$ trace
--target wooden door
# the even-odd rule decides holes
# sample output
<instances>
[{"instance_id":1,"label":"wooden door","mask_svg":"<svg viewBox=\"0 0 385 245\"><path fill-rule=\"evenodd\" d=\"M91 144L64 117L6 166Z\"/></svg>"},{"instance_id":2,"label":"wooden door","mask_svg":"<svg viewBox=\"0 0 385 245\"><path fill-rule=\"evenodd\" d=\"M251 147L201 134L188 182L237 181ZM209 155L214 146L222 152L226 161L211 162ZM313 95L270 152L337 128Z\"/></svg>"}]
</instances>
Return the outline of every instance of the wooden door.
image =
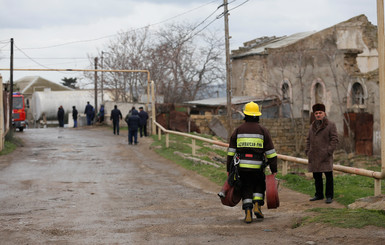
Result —
<instances>
[{"instance_id":1,"label":"wooden door","mask_svg":"<svg viewBox=\"0 0 385 245\"><path fill-rule=\"evenodd\" d=\"M373 115L368 113L345 113L345 117L349 123L351 129L354 134L355 148L355 154L361 154L371 156L373 153ZM348 138L348 133L346 124L344 122L344 136Z\"/></svg>"}]
</instances>

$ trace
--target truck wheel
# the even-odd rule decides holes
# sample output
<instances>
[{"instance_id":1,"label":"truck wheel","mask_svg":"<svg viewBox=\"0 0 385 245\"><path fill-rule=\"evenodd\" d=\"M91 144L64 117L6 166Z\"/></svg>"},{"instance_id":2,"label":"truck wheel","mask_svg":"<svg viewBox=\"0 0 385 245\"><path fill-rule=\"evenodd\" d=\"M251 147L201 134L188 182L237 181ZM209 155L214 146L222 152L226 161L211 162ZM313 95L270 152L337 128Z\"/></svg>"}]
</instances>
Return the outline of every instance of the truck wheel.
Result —
<instances>
[{"instance_id":1,"label":"truck wheel","mask_svg":"<svg viewBox=\"0 0 385 245\"><path fill-rule=\"evenodd\" d=\"M22 127L20 127L19 130L21 132L23 132L24 128Z\"/></svg>"}]
</instances>

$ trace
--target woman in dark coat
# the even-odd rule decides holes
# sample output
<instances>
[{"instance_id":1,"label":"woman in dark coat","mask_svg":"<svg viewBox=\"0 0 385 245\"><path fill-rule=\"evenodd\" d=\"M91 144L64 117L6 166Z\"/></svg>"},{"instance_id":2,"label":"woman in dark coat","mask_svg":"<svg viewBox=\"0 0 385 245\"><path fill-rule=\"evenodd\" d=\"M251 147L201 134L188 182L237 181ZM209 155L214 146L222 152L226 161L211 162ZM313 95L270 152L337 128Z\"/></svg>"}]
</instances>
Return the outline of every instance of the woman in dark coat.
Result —
<instances>
[{"instance_id":1,"label":"woman in dark coat","mask_svg":"<svg viewBox=\"0 0 385 245\"><path fill-rule=\"evenodd\" d=\"M313 111L315 119L311 125L306 142L306 148L305 152L308 157L308 171L313 173L313 177L315 180L315 186L316 192L314 197L309 200L312 201L320 200L324 199L322 173L324 173L326 177L326 187L325 194L326 198L326 203L331 203L334 195L333 172L333 153L338 143L338 136L335 124L326 118L325 107L323 104L315 104L313 107Z\"/></svg>"}]
</instances>

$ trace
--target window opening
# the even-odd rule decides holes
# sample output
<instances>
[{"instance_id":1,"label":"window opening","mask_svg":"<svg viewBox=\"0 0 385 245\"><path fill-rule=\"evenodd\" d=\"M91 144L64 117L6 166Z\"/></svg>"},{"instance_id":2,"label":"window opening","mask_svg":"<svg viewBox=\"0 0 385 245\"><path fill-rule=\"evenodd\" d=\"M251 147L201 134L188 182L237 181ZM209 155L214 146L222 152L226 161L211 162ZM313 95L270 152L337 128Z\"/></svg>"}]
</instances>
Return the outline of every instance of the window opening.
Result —
<instances>
[{"instance_id":1,"label":"window opening","mask_svg":"<svg viewBox=\"0 0 385 245\"><path fill-rule=\"evenodd\" d=\"M354 85L353 83L352 94L352 99L353 105L364 105L364 93L363 88L360 83L355 83Z\"/></svg>"}]
</instances>

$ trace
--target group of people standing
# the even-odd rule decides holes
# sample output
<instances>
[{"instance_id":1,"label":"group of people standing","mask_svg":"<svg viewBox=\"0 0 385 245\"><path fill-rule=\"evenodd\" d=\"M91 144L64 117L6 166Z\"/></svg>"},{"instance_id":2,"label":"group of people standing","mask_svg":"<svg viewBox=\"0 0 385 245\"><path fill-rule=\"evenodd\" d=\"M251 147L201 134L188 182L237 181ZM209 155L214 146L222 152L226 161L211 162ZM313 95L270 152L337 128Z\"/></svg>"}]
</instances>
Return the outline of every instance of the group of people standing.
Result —
<instances>
[{"instance_id":1,"label":"group of people standing","mask_svg":"<svg viewBox=\"0 0 385 245\"><path fill-rule=\"evenodd\" d=\"M139 113L133 106L125 118L126 123L127 122L129 130L129 144L138 144L137 136L139 131L140 137L147 136L147 121L149 117L147 112L143 110L143 107L139 107ZM113 132L115 135L119 135L119 123L123 118L121 111L117 107L117 105L114 105L114 109L111 111L110 120L112 120L113 126ZM95 118L95 110L93 106L88 101L84 111L87 121L87 125L92 125ZM59 127L64 127L64 117L65 113L62 105L58 109L57 115L59 124ZM72 106L72 116L74 124L73 127L77 129L78 123L78 111L76 106ZM104 120L105 114L105 110L104 105L102 105L97 116L97 122L102 123Z\"/></svg>"},{"instance_id":2,"label":"group of people standing","mask_svg":"<svg viewBox=\"0 0 385 245\"><path fill-rule=\"evenodd\" d=\"M138 130L140 134L140 137L147 136L147 127L148 113L142 109L144 108L139 106L139 113L133 106L124 119L128 126L128 144L130 145L134 144L138 144ZM119 122L123 119L121 111L117 108L116 104L111 112L110 120L112 120L113 124L113 133L119 136Z\"/></svg>"}]
</instances>

